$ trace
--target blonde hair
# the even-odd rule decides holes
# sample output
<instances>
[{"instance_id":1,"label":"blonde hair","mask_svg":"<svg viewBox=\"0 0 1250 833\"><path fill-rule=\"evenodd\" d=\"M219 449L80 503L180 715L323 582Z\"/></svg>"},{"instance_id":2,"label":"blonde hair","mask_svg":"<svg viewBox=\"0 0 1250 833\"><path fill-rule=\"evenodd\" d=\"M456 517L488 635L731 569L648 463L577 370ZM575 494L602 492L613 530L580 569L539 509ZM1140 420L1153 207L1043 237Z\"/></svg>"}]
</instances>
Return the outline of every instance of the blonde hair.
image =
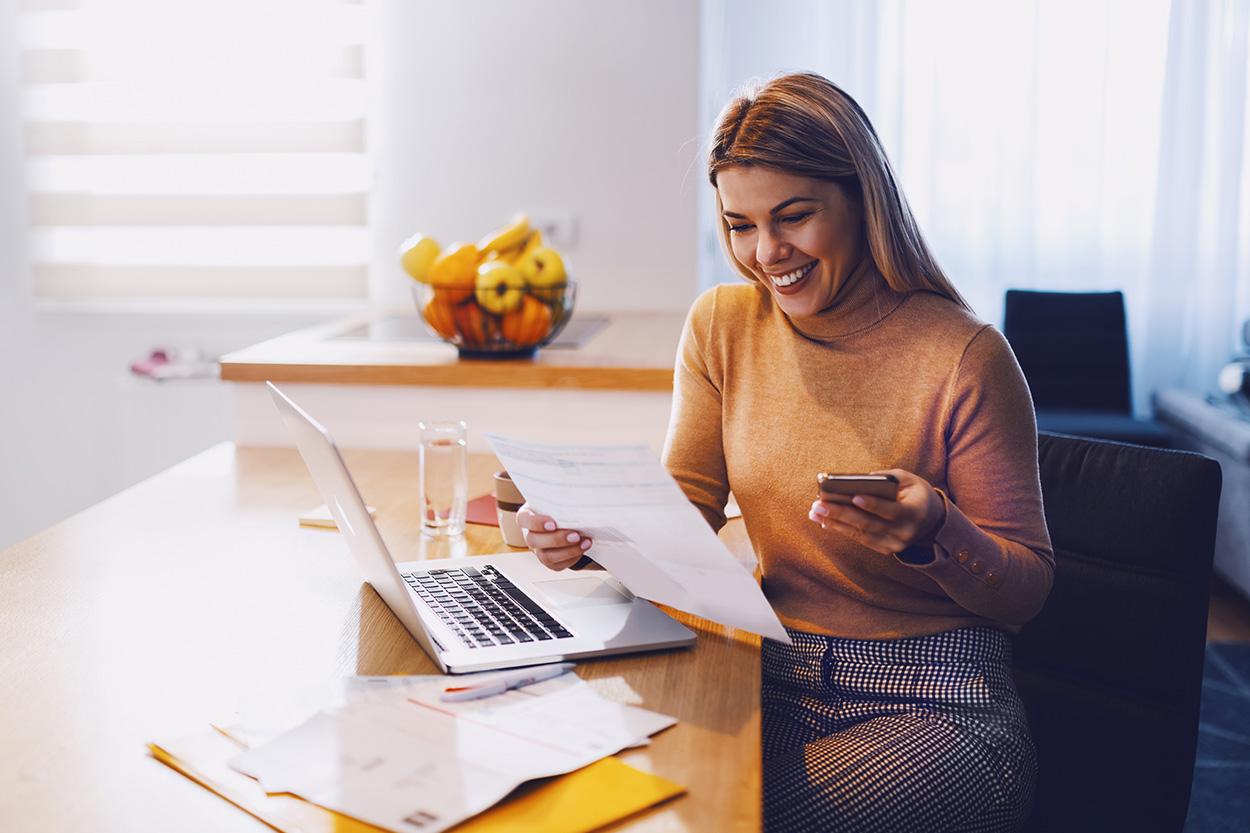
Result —
<instances>
[{"instance_id":1,"label":"blonde hair","mask_svg":"<svg viewBox=\"0 0 1250 833\"><path fill-rule=\"evenodd\" d=\"M835 183L862 205L870 255L890 286L898 292L925 290L943 295L966 309L971 309L942 270L928 246L898 186L886 154L866 114L854 100L832 82L811 72L782 75L743 90L723 108L713 132L708 157L709 180L715 188L719 172L733 167L765 167L793 175ZM756 278L734 255L729 242L728 224L722 217L718 234L730 263L750 281ZM719 193L716 198L717 214L722 210Z\"/></svg>"}]
</instances>

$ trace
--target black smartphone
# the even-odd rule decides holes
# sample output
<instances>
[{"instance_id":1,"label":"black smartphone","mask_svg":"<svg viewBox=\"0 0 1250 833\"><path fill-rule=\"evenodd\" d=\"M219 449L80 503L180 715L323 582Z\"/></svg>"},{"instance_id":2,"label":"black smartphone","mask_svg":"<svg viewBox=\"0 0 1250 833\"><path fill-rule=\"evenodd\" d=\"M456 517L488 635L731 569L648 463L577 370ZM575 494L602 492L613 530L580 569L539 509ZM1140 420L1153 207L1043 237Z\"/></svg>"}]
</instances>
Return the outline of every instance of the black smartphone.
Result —
<instances>
[{"instance_id":1,"label":"black smartphone","mask_svg":"<svg viewBox=\"0 0 1250 833\"><path fill-rule=\"evenodd\" d=\"M868 495L896 501L899 482L895 475L847 474L821 473L817 477L819 489L823 495L841 495L845 496Z\"/></svg>"}]
</instances>

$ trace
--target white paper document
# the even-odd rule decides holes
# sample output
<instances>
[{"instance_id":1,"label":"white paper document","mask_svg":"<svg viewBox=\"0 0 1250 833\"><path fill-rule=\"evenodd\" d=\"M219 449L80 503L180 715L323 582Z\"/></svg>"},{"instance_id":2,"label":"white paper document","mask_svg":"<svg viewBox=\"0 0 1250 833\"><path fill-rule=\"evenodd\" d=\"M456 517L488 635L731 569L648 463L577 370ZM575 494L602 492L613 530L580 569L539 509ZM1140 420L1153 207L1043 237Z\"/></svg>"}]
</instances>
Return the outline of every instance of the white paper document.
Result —
<instances>
[{"instance_id":1,"label":"white paper document","mask_svg":"<svg viewBox=\"0 0 1250 833\"><path fill-rule=\"evenodd\" d=\"M485 435L495 454L534 510L553 517L562 528L578 530L594 540L591 556L636 595L732 627L739 628L789 644L790 639L753 576L745 571L646 445L612 446L557 445L522 441L491 434Z\"/></svg>"},{"instance_id":2,"label":"white paper document","mask_svg":"<svg viewBox=\"0 0 1250 833\"><path fill-rule=\"evenodd\" d=\"M401 699L420 686L448 679L442 675L360 676L333 679L278 691L254 693L240 697L238 701L237 721L223 723L219 728L229 728L231 734L242 739L249 748L255 748L293 729L321 711L332 712L397 696Z\"/></svg>"},{"instance_id":3,"label":"white paper document","mask_svg":"<svg viewBox=\"0 0 1250 833\"><path fill-rule=\"evenodd\" d=\"M446 686L489 677L494 671L468 677L411 678L410 685L395 677L385 683L348 687L338 709L320 712L291 729L231 760L230 766L258 780L267 792L288 792L322 806L390 830L437 833L492 806L526 780L570 772L616 752L677 722L671 717L603 699L573 673L491 697L461 702L445 702L440 697ZM240 709L268 715L295 714L289 697L266 703L253 700Z\"/></svg>"}]
</instances>

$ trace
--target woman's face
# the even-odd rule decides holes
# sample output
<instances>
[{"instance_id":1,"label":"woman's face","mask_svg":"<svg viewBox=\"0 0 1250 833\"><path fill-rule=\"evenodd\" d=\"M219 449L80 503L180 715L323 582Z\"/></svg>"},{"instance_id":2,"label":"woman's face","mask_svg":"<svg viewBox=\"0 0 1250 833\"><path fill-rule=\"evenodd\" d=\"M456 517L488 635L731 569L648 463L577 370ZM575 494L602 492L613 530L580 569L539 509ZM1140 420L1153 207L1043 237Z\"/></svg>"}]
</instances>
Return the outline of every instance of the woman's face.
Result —
<instances>
[{"instance_id":1,"label":"woman's face","mask_svg":"<svg viewBox=\"0 0 1250 833\"><path fill-rule=\"evenodd\" d=\"M762 167L734 167L719 172L716 183L733 253L767 287L782 310L791 317L812 316L829 306L843 283L860 262L867 246L862 220L862 208L835 183L793 175Z\"/></svg>"}]
</instances>

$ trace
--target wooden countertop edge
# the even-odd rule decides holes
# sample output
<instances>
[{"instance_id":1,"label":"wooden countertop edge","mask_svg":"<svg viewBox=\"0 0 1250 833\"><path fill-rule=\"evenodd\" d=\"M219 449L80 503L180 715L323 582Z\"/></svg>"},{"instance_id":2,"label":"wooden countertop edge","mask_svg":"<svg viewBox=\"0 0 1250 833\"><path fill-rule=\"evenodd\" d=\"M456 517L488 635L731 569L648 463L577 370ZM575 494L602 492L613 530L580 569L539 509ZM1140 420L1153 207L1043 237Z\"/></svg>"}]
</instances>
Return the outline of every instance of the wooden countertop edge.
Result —
<instances>
[{"instance_id":1,"label":"wooden countertop edge","mask_svg":"<svg viewBox=\"0 0 1250 833\"><path fill-rule=\"evenodd\" d=\"M513 363L484 361L475 363L470 373L462 363L437 366L342 364L314 364L225 362L221 363L220 378L225 381L262 383L266 381L296 383L429 386L480 388L543 388L672 392L673 370L667 369L518 365Z\"/></svg>"}]
</instances>

